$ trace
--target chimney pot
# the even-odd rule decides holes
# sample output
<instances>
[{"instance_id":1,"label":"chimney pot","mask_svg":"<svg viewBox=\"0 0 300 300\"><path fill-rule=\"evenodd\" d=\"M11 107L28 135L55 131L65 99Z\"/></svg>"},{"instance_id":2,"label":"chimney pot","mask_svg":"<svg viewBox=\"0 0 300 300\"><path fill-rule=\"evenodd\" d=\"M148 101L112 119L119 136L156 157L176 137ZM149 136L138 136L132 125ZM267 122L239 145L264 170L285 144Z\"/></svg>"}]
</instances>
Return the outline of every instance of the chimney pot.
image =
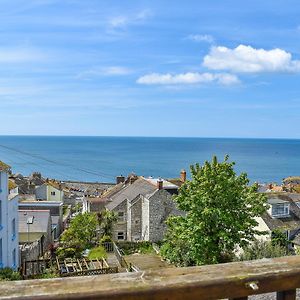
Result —
<instances>
[{"instance_id":1,"label":"chimney pot","mask_svg":"<svg viewBox=\"0 0 300 300\"><path fill-rule=\"evenodd\" d=\"M157 181L157 188L158 190L162 190L163 188L163 181L160 177Z\"/></svg>"},{"instance_id":2,"label":"chimney pot","mask_svg":"<svg viewBox=\"0 0 300 300\"><path fill-rule=\"evenodd\" d=\"M116 182L117 184L122 183L126 182L125 181L125 177L121 175L116 177Z\"/></svg>"},{"instance_id":3,"label":"chimney pot","mask_svg":"<svg viewBox=\"0 0 300 300\"><path fill-rule=\"evenodd\" d=\"M186 180L186 172L183 168L180 173L180 178L181 182L185 182Z\"/></svg>"}]
</instances>

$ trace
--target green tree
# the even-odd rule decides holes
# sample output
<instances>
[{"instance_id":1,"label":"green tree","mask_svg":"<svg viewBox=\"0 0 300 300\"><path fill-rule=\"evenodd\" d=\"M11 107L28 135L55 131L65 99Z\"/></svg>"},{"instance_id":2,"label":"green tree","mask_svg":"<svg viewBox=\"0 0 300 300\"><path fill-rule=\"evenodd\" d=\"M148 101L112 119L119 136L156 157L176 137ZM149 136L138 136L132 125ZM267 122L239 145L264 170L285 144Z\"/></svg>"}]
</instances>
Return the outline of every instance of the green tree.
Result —
<instances>
[{"instance_id":1,"label":"green tree","mask_svg":"<svg viewBox=\"0 0 300 300\"><path fill-rule=\"evenodd\" d=\"M175 198L178 208L186 213L184 216L172 216L167 221L168 228L165 238L165 242L161 250L163 256L178 265L195 265L219 263L231 260L233 257L233 252L236 246L243 247L247 246L249 241L253 240L255 235L260 233L254 229L257 223L254 218L263 214L267 207L267 200L265 195L257 193L257 185L249 185L249 181L245 172L237 176L234 170L234 162L228 162L228 156L226 156L223 162L218 162L215 156L211 162L206 161L203 166L196 165L191 167L191 173L192 179L184 183L181 187L178 194Z\"/></svg>"},{"instance_id":2,"label":"green tree","mask_svg":"<svg viewBox=\"0 0 300 300\"><path fill-rule=\"evenodd\" d=\"M288 249L289 243L289 239L288 241L287 235L285 231L281 229L276 229L272 231L272 242L274 245L278 244L283 247L283 248Z\"/></svg>"},{"instance_id":3,"label":"green tree","mask_svg":"<svg viewBox=\"0 0 300 300\"><path fill-rule=\"evenodd\" d=\"M97 213L98 221L98 223L100 227L102 233L102 237L108 237L112 238L113 230L113 225L117 222L118 218L117 214L115 212L107 210L100 211L102 212Z\"/></svg>"},{"instance_id":4,"label":"green tree","mask_svg":"<svg viewBox=\"0 0 300 300\"><path fill-rule=\"evenodd\" d=\"M96 236L96 232L98 221L97 223L97 218L96 214L92 213L85 213L77 215L74 219L71 220L70 226L63 234L61 238L61 242L63 243L63 248L67 249L74 249L74 252L79 252L87 248L90 248L93 244L93 240ZM69 252L72 253L72 251Z\"/></svg>"}]
</instances>

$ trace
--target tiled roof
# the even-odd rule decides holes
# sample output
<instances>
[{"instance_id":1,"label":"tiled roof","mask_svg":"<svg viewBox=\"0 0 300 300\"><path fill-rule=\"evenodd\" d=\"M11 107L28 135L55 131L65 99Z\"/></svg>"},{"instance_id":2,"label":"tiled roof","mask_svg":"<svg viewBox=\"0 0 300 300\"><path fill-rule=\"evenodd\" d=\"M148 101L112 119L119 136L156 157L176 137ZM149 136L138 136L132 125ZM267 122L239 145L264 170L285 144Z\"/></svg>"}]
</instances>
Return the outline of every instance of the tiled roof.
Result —
<instances>
[{"instance_id":1,"label":"tiled roof","mask_svg":"<svg viewBox=\"0 0 300 300\"><path fill-rule=\"evenodd\" d=\"M8 171L12 168L10 166L1 161L0 162L0 171Z\"/></svg>"},{"instance_id":2,"label":"tiled roof","mask_svg":"<svg viewBox=\"0 0 300 300\"><path fill-rule=\"evenodd\" d=\"M59 190L63 190L62 189L59 183L55 181L51 180L51 181L46 182L46 184L50 185L55 188Z\"/></svg>"},{"instance_id":3,"label":"tiled roof","mask_svg":"<svg viewBox=\"0 0 300 300\"><path fill-rule=\"evenodd\" d=\"M9 191L10 190L15 189L17 186L14 181L13 181L9 179L8 184Z\"/></svg>"}]
</instances>

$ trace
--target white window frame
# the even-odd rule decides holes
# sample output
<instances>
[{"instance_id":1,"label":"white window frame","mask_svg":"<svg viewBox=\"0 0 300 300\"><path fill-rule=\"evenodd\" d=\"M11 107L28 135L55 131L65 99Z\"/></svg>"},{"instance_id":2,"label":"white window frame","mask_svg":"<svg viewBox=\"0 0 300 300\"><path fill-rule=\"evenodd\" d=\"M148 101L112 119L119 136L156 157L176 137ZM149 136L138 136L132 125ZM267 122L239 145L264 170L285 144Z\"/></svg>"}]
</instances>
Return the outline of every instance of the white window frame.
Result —
<instances>
[{"instance_id":1,"label":"white window frame","mask_svg":"<svg viewBox=\"0 0 300 300\"><path fill-rule=\"evenodd\" d=\"M278 204L273 204L271 209L272 213L272 217L288 217L289 215L289 203L276 203ZM282 212L278 212L281 210L283 210Z\"/></svg>"}]
</instances>

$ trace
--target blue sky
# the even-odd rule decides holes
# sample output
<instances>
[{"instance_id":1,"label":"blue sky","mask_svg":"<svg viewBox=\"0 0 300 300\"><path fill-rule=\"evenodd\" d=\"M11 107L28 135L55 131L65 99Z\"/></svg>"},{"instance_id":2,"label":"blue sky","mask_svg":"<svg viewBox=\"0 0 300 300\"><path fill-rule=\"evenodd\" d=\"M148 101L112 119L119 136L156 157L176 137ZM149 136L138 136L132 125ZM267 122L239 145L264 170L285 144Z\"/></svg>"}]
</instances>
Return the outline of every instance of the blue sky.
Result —
<instances>
[{"instance_id":1,"label":"blue sky","mask_svg":"<svg viewBox=\"0 0 300 300\"><path fill-rule=\"evenodd\" d=\"M300 138L299 124L300 118L300 1L191 1L160 1L44 0L0 0L0 134L37 135L81 135L158 136L239 137L271 137Z\"/></svg>"}]
</instances>

